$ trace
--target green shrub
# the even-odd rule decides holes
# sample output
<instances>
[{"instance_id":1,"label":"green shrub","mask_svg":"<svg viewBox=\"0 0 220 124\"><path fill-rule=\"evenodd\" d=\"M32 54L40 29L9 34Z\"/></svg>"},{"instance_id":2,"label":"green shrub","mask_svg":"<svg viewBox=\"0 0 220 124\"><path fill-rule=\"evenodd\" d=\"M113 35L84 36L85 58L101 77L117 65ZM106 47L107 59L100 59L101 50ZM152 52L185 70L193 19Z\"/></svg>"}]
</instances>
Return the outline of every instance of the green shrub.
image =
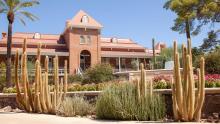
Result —
<instances>
[{"instance_id":1,"label":"green shrub","mask_svg":"<svg viewBox=\"0 0 220 124\"><path fill-rule=\"evenodd\" d=\"M220 81L217 81L215 84L216 87L220 87Z\"/></svg>"},{"instance_id":2,"label":"green shrub","mask_svg":"<svg viewBox=\"0 0 220 124\"><path fill-rule=\"evenodd\" d=\"M85 116L91 114L93 112L92 105L90 105L88 101L84 100L83 97L75 96L73 97L66 97L61 104L57 111L57 114L62 116L69 117L77 116L77 115L81 116Z\"/></svg>"},{"instance_id":3,"label":"green shrub","mask_svg":"<svg viewBox=\"0 0 220 124\"><path fill-rule=\"evenodd\" d=\"M208 88L214 88L215 86L215 82L211 81L206 81L205 83L205 87Z\"/></svg>"},{"instance_id":4,"label":"green shrub","mask_svg":"<svg viewBox=\"0 0 220 124\"><path fill-rule=\"evenodd\" d=\"M95 66L88 69L86 71L83 76L83 80L82 82L83 84L90 83L98 83L107 82L113 79L113 73L111 65L107 64L99 64L95 65Z\"/></svg>"},{"instance_id":5,"label":"green shrub","mask_svg":"<svg viewBox=\"0 0 220 124\"><path fill-rule=\"evenodd\" d=\"M1 71L6 69L6 66L4 62L1 62L0 65L0 71L1 69L0 74L0 93L6 85L6 75L5 71Z\"/></svg>"},{"instance_id":6,"label":"green shrub","mask_svg":"<svg viewBox=\"0 0 220 124\"><path fill-rule=\"evenodd\" d=\"M154 89L170 89L171 87L170 83L166 82L161 80L162 81L154 82L154 87L153 85Z\"/></svg>"},{"instance_id":7,"label":"green shrub","mask_svg":"<svg viewBox=\"0 0 220 124\"><path fill-rule=\"evenodd\" d=\"M70 85L68 86L68 90L69 92L80 91L101 91L110 85L114 84L115 83L111 83L107 82L107 83L92 84L84 84L86 85L76 84Z\"/></svg>"},{"instance_id":8,"label":"green shrub","mask_svg":"<svg viewBox=\"0 0 220 124\"><path fill-rule=\"evenodd\" d=\"M68 83L70 83L81 82L83 79L81 75L75 74L77 75L69 75L68 79Z\"/></svg>"},{"instance_id":9,"label":"green shrub","mask_svg":"<svg viewBox=\"0 0 220 124\"><path fill-rule=\"evenodd\" d=\"M128 83L120 85L113 85L106 89L104 91L99 97L96 104L96 114L99 119L104 119L125 120L137 120L141 121L158 120L163 118L165 114L165 105L163 100L158 94L154 94L152 95L154 96L150 97L149 93L143 98L139 102L137 95L136 88L134 84Z\"/></svg>"},{"instance_id":10,"label":"green shrub","mask_svg":"<svg viewBox=\"0 0 220 124\"><path fill-rule=\"evenodd\" d=\"M206 73L211 74L220 74L220 49L216 49L216 50L210 53L208 53L205 57L205 67Z\"/></svg>"},{"instance_id":11,"label":"green shrub","mask_svg":"<svg viewBox=\"0 0 220 124\"><path fill-rule=\"evenodd\" d=\"M2 92L5 93L16 93L17 92L15 87L11 87L9 88L4 88Z\"/></svg>"}]
</instances>

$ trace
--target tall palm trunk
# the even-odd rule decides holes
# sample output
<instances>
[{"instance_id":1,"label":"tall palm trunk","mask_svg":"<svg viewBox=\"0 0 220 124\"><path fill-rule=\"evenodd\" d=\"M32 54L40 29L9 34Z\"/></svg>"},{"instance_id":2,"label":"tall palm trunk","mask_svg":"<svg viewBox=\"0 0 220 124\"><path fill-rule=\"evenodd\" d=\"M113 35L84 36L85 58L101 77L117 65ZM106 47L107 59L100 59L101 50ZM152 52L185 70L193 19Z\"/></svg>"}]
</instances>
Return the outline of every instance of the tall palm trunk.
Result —
<instances>
[{"instance_id":1,"label":"tall palm trunk","mask_svg":"<svg viewBox=\"0 0 220 124\"><path fill-rule=\"evenodd\" d=\"M6 85L7 87L11 87L12 86L11 71L11 50L12 36L12 23L9 23L8 28L8 36L7 40L8 38L7 43L7 54L6 58L7 56L7 61L6 66L7 64L6 69L6 81L7 81Z\"/></svg>"},{"instance_id":2,"label":"tall palm trunk","mask_svg":"<svg viewBox=\"0 0 220 124\"><path fill-rule=\"evenodd\" d=\"M189 20L188 17L185 21L186 27L185 31L186 29L186 35L187 39L191 39L190 31L190 27Z\"/></svg>"},{"instance_id":3,"label":"tall palm trunk","mask_svg":"<svg viewBox=\"0 0 220 124\"><path fill-rule=\"evenodd\" d=\"M10 87L12 86L12 82L11 69L11 55L12 57L11 53L12 39L12 27L14 19L14 14L9 12L8 15L7 14L9 24L8 25L8 30L7 45L7 54L6 58L7 56L6 71L6 78L7 84L6 82L6 87Z\"/></svg>"}]
</instances>

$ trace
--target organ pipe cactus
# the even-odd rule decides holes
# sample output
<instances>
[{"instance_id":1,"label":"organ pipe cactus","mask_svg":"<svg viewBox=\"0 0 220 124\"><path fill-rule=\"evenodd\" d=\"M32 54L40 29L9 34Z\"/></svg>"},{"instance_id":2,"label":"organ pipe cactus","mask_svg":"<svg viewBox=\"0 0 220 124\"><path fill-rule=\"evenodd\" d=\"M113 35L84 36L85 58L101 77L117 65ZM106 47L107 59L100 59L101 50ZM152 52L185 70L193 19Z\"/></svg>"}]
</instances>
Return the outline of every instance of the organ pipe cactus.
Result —
<instances>
[{"instance_id":1,"label":"organ pipe cactus","mask_svg":"<svg viewBox=\"0 0 220 124\"><path fill-rule=\"evenodd\" d=\"M44 65L45 71L43 72L40 64L41 54L40 55L41 51L40 45L38 45L37 55L37 59L35 65L35 77L33 93L32 91L29 84L27 72L27 56L26 47L27 49L26 42L26 38L24 41L23 48L21 65L21 79L23 86L24 91L23 95L21 92L21 88L19 80L19 53L18 49L16 52L15 59L15 79L17 94L16 99L19 106L23 109L28 112L41 113L46 113L55 114L57 109L59 106L64 95L67 91L66 86L67 88L67 61L65 61L65 72L64 76L65 82L63 86L63 81L59 83L58 66L58 57L57 55L54 59L54 88L53 92L50 92L50 87L48 84L48 58L46 55Z\"/></svg>"},{"instance_id":2,"label":"organ pipe cactus","mask_svg":"<svg viewBox=\"0 0 220 124\"><path fill-rule=\"evenodd\" d=\"M155 46L155 39L153 37L152 41L152 45L153 55L153 69L156 69L156 59Z\"/></svg>"},{"instance_id":3,"label":"organ pipe cactus","mask_svg":"<svg viewBox=\"0 0 220 124\"><path fill-rule=\"evenodd\" d=\"M183 71L181 75L180 68L179 54L177 51L177 43L175 40L174 45L174 78L172 86L172 93L173 109L174 117L176 121L195 121L199 122L201 117L201 111L203 104L205 96L205 90L204 92L205 84L205 78L204 65L205 65L203 56L202 58L201 56L200 63L200 69L198 69L198 83L197 85L198 87L196 91L192 63L191 42L191 40L188 40L187 45L187 49L185 45L182 45L182 55Z\"/></svg>"},{"instance_id":4,"label":"organ pipe cactus","mask_svg":"<svg viewBox=\"0 0 220 124\"><path fill-rule=\"evenodd\" d=\"M133 81L136 86L137 92L137 97L138 101L141 101L141 98L143 98L147 96L147 93L148 91L151 97L153 94L153 90L152 81L148 82L149 83L149 87L147 92L147 87L146 74L145 72L143 63L141 63L140 66L140 80L137 79Z\"/></svg>"}]
</instances>

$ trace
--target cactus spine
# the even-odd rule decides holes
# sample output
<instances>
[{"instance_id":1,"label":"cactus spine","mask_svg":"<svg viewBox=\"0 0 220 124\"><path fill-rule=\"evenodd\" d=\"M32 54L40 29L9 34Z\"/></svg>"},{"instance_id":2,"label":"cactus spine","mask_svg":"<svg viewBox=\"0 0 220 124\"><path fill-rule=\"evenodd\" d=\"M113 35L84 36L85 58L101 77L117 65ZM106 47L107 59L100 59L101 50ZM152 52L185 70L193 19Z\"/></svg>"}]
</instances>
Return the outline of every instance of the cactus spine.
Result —
<instances>
[{"instance_id":1,"label":"cactus spine","mask_svg":"<svg viewBox=\"0 0 220 124\"><path fill-rule=\"evenodd\" d=\"M35 65L35 73L34 92L32 93L29 85L27 69L27 54L26 50L27 46L26 43L26 39L24 40L23 49L21 63L21 70L22 70L21 74L21 78L23 82L24 94L21 94L21 88L19 82L19 76L18 72L19 66L19 54L18 50L16 51L15 62L15 80L17 93L17 97L16 98L17 102L21 108L28 112L43 113L45 113L56 114L56 110L60 103L63 97L63 89L65 89L63 83L63 81L59 82L58 71L58 56L55 57L54 62L54 69L55 67L54 76L54 83L55 87L53 92L51 94L50 89L48 85L48 57L45 58L45 72L43 72L40 64L41 54L41 46L39 43L37 53L37 59ZM67 88L67 78L65 78L65 84ZM64 75L65 76L63 77L67 77L67 71ZM65 68L67 69L67 64L65 64ZM60 87L59 85L61 83Z\"/></svg>"},{"instance_id":2,"label":"cactus spine","mask_svg":"<svg viewBox=\"0 0 220 124\"><path fill-rule=\"evenodd\" d=\"M186 49L185 45L182 45L182 55L183 71L181 75L180 68L179 54L177 51L177 43L178 42L174 41L174 78L172 86L172 93L173 109L174 117L176 121L180 120L181 121L200 121L201 115L201 111L204 100L205 95L204 90L205 85L204 72L204 58L202 57L200 61L200 68L198 71L198 76L199 78L197 92L195 92L195 84L193 70L192 63L191 44L191 40L188 40Z\"/></svg>"}]
</instances>

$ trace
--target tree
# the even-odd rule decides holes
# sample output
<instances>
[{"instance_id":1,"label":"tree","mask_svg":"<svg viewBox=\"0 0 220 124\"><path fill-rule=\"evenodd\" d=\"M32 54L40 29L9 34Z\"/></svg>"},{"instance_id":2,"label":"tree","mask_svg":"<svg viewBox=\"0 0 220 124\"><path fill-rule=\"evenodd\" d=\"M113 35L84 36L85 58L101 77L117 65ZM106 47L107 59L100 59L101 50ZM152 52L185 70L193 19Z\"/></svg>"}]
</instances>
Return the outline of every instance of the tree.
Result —
<instances>
[{"instance_id":1,"label":"tree","mask_svg":"<svg viewBox=\"0 0 220 124\"><path fill-rule=\"evenodd\" d=\"M197 14L197 18L200 22L201 20L205 23L212 22L220 22L220 1L218 0L200 0L200 3Z\"/></svg>"},{"instance_id":2,"label":"tree","mask_svg":"<svg viewBox=\"0 0 220 124\"><path fill-rule=\"evenodd\" d=\"M29 12L24 10L23 9L34 6L38 4L39 4L39 2L35 0L33 1L24 1L24 2L21 0L0 0L0 13L5 13L7 16L8 24L8 28L7 45L7 53L6 58L7 56L6 69L6 86L8 87L12 86L11 71L11 55L12 37L12 27L16 16L21 22L21 23L25 25L25 21L24 21L23 17L25 17L33 21L38 18Z\"/></svg>"},{"instance_id":3,"label":"tree","mask_svg":"<svg viewBox=\"0 0 220 124\"><path fill-rule=\"evenodd\" d=\"M171 29L180 33L186 33L187 40L191 38L191 35L196 35L199 33L202 26L205 25L211 21L214 22L216 22L220 20L220 11L219 0L169 0L165 3L164 7L165 9L169 9L177 14L177 18L174 21L174 25Z\"/></svg>"},{"instance_id":4,"label":"tree","mask_svg":"<svg viewBox=\"0 0 220 124\"><path fill-rule=\"evenodd\" d=\"M220 30L216 31L213 31L213 30L208 33L208 38L205 38L202 45L201 44L200 49L204 52L209 52L216 48L216 47L220 45L220 39L218 37L220 34Z\"/></svg>"}]
</instances>

